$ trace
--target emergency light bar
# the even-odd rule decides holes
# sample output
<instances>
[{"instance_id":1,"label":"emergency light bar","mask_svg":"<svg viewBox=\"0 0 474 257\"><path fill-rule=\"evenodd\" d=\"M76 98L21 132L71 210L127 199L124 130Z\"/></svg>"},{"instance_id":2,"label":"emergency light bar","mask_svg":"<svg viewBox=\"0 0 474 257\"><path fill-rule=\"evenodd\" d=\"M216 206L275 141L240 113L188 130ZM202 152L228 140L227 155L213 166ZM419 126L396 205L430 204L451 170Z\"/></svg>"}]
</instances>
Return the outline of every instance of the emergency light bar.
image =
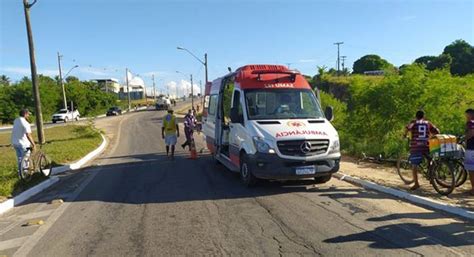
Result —
<instances>
[{"instance_id":1,"label":"emergency light bar","mask_svg":"<svg viewBox=\"0 0 474 257\"><path fill-rule=\"evenodd\" d=\"M300 73L296 71L288 71L270 70L255 70L250 73L259 75L257 77L258 82L259 81L261 81L261 75L264 74L284 74L292 76L290 77L292 81L295 81L296 75L297 75Z\"/></svg>"}]
</instances>

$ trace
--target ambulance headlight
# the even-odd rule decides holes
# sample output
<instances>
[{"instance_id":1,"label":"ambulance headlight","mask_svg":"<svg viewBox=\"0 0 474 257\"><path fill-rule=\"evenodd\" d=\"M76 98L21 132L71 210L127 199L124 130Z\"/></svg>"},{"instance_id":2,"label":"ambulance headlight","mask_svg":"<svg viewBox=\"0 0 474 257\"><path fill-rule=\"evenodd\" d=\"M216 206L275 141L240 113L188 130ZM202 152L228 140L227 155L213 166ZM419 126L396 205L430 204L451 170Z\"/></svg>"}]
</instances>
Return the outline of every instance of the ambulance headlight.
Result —
<instances>
[{"instance_id":1,"label":"ambulance headlight","mask_svg":"<svg viewBox=\"0 0 474 257\"><path fill-rule=\"evenodd\" d=\"M263 153L275 153L275 152L270 146L270 145L261 138L257 137L253 137L253 140L256 148L258 152Z\"/></svg>"},{"instance_id":2,"label":"ambulance headlight","mask_svg":"<svg viewBox=\"0 0 474 257\"><path fill-rule=\"evenodd\" d=\"M338 139L337 139L333 141L331 145L329 150L329 154L336 153L340 151L340 143Z\"/></svg>"}]
</instances>

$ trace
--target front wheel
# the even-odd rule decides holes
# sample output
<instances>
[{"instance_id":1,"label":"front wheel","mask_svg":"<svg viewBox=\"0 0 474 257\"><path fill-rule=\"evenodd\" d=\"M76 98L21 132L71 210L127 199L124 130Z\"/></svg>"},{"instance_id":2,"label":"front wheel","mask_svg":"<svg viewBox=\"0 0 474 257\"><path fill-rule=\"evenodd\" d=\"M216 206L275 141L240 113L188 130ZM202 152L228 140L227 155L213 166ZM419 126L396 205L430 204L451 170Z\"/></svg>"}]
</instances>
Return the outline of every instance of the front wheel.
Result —
<instances>
[{"instance_id":1,"label":"front wheel","mask_svg":"<svg viewBox=\"0 0 474 257\"><path fill-rule=\"evenodd\" d=\"M53 167L52 168L52 163L51 161L46 155L42 154L40 160L40 171L45 177L49 177L52 173Z\"/></svg>"},{"instance_id":2,"label":"front wheel","mask_svg":"<svg viewBox=\"0 0 474 257\"><path fill-rule=\"evenodd\" d=\"M64 119L64 123L67 123L68 122L68 118L67 117Z\"/></svg>"},{"instance_id":3,"label":"front wheel","mask_svg":"<svg viewBox=\"0 0 474 257\"><path fill-rule=\"evenodd\" d=\"M446 196L450 194L454 189L456 185L456 176L454 166L452 162L440 160L440 161L434 161L430 170L430 182L436 191L440 194Z\"/></svg>"},{"instance_id":4,"label":"front wheel","mask_svg":"<svg viewBox=\"0 0 474 257\"><path fill-rule=\"evenodd\" d=\"M397 170L397 172L402 181L407 185L412 183L414 182L413 171L412 167L408 160L408 157L406 156L402 157L402 156L398 158L396 166Z\"/></svg>"},{"instance_id":5,"label":"front wheel","mask_svg":"<svg viewBox=\"0 0 474 257\"><path fill-rule=\"evenodd\" d=\"M34 172L34 166L32 160L29 155L25 155L21 160L19 174L21 180L25 182L29 181L31 178Z\"/></svg>"},{"instance_id":6,"label":"front wheel","mask_svg":"<svg viewBox=\"0 0 474 257\"><path fill-rule=\"evenodd\" d=\"M248 163L248 159L246 155L244 153L241 157L240 168L240 174L242 182L248 187L252 187L253 186L257 183L258 179L254 176Z\"/></svg>"}]
</instances>

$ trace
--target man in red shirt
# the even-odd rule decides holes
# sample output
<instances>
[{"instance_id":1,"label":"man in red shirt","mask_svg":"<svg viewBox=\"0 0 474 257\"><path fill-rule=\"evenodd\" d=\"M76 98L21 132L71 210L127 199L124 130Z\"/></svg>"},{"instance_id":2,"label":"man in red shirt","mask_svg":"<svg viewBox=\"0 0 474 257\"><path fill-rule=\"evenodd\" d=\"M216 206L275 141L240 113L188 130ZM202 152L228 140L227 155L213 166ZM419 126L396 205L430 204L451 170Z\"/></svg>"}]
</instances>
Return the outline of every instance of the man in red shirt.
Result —
<instances>
[{"instance_id":1,"label":"man in red shirt","mask_svg":"<svg viewBox=\"0 0 474 257\"><path fill-rule=\"evenodd\" d=\"M405 136L406 136L408 132L411 132L410 150L410 154L409 161L413 168L413 172L414 184L411 188L411 190L415 190L419 188L419 184L417 175L419 167L423 160L423 158L429 159L429 148L428 141L431 135L438 134L440 133L439 129L435 127L432 123L424 118L424 112L419 110L416 114L416 119L410 122L406 127Z\"/></svg>"}]
</instances>

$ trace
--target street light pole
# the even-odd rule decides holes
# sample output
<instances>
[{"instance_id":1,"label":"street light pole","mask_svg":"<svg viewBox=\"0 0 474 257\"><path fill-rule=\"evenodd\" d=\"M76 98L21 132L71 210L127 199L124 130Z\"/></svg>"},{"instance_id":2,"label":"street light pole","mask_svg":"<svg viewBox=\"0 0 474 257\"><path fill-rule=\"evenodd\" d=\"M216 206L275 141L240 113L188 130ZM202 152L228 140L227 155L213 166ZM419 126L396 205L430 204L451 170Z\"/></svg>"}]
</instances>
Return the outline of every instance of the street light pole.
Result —
<instances>
[{"instance_id":1,"label":"street light pole","mask_svg":"<svg viewBox=\"0 0 474 257\"><path fill-rule=\"evenodd\" d=\"M30 8L37 2L35 0L30 4L28 0L23 0L25 20L26 24L28 41L29 46L30 64L32 80L33 93L36 113L35 112L36 119L36 123L38 139L41 144L45 143L45 140L43 126L43 120L41 106L41 102L40 98L39 89L35 56L33 37L29 14Z\"/></svg>"},{"instance_id":2,"label":"street light pole","mask_svg":"<svg viewBox=\"0 0 474 257\"><path fill-rule=\"evenodd\" d=\"M58 51L57 53L58 62L59 70L59 75L60 83L62 88L63 100L63 108L66 109L67 109L67 103L65 91L64 83L62 75L61 61L61 57L62 57Z\"/></svg>"},{"instance_id":3,"label":"street light pole","mask_svg":"<svg viewBox=\"0 0 474 257\"><path fill-rule=\"evenodd\" d=\"M128 100L128 111L130 111L131 107L130 91L129 84L128 76L129 72L127 67L126 69L126 84L127 88Z\"/></svg>"},{"instance_id":4,"label":"street light pole","mask_svg":"<svg viewBox=\"0 0 474 257\"><path fill-rule=\"evenodd\" d=\"M154 74L152 74L153 88L153 95L154 101L156 104L156 90L155 83Z\"/></svg>"},{"instance_id":5,"label":"street light pole","mask_svg":"<svg viewBox=\"0 0 474 257\"><path fill-rule=\"evenodd\" d=\"M193 86L193 78L192 74L190 74L191 88L191 92L192 108L190 109L194 110L194 101Z\"/></svg>"}]
</instances>

